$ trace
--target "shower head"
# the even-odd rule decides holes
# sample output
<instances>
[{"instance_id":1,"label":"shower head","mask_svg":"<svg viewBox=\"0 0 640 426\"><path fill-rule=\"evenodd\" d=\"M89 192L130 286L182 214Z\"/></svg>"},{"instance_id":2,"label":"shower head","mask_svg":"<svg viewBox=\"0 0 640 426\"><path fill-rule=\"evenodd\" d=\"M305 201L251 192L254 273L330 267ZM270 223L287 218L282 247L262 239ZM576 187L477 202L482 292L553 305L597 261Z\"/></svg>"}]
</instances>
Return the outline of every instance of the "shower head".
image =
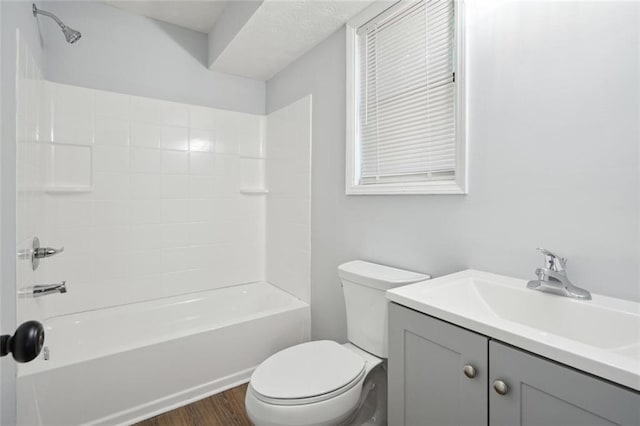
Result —
<instances>
[{"instance_id":1,"label":"shower head","mask_svg":"<svg viewBox=\"0 0 640 426\"><path fill-rule=\"evenodd\" d=\"M58 17L51 13L37 8L35 4L32 5L33 16L35 17L39 14L50 17L58 24L62 31L68 43L72 44L79 40L82 36L80 32L69 27L64 24Z\"/></svg>"},{"instance_id":2,"label":"shower head","mask_svg":"<svg viewBox=\"0 0 640 426\"><path fill-rule=\"evenodd\" d=\"M68 43L72 44L74 43L80 39L82 35L79 31L73 29L65 26L62 30Z\"/></svg>"}]
</instances>

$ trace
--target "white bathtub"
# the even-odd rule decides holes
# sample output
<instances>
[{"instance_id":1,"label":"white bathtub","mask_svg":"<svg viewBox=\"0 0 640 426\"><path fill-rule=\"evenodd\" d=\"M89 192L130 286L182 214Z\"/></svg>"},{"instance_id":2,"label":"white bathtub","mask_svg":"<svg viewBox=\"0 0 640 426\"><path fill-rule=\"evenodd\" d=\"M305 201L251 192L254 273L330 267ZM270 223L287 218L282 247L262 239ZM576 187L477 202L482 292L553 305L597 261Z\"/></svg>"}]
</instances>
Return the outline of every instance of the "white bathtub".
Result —
<instances>
[{"instance_id":1,"label":"white bathtub","mask_svg":"<svg viewBox=\"0 0 640 426\"><path fill-rule=\"evenodd\" d=\"M100 425L129 424L248 381L252 370L268 356L286 347L309 340L310 318L309 305L267 283L259 282L153 301L138 303L52 318L45 321L46 333L45 346L49 349L50 359L45 361L42 354L36 361L20 366L18 377L18 420L21 425L64 425L95 424Z\"/></svg>"}]
</instances>

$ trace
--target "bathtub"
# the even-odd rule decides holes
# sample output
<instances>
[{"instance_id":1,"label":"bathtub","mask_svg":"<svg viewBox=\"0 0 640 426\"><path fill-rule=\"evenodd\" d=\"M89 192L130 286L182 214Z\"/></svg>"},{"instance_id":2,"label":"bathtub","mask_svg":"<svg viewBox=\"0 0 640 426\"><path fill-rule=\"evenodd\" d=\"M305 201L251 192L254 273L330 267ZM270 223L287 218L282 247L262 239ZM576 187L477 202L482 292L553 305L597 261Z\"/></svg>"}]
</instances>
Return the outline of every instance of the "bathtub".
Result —
<instances>
[{"instance_id":1,"label":"bathtub","mask_svg":"<svg viewBox=\"0 0 640 426\"><path fill-rule=\"evenodd\" d=\"M18 422L22 425L108 425L133 423L248 381L252 370L267 357L283 348L309 340L310 320L309 305L268 283L256 282L221 289L55 317L45 321L48 361L42 353L37 360L20 366L18 374Z\"/></svg>"}]
</instances>

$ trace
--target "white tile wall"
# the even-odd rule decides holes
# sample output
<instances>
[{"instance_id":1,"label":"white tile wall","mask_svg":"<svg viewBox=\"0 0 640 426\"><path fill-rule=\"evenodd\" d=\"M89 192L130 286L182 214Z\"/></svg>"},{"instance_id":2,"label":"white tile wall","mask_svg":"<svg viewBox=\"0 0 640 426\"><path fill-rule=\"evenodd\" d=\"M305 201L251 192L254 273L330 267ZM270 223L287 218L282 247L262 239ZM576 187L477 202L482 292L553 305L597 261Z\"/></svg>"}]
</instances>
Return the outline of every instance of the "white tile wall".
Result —
<instances>
[{"instance_id":1,"label":"white tile wall","mask_svg":"<svg viewBox=\"0 0 640 426\"><path fill-rule=\"evenodd\" d=\"M35 142L38 132L39 99L41 92L38 87L41 83L42 76L39 67L20 34L18 32L17 57L17 87L16 136L17 160L16 169L18 185L17 184L16 214L19 219L16 230L17 251L26 253L31 247L34 232L42 232L43 226L38 220L37 211L44 207L44 196L36 190L42 183L44 178L40 165L40 161L44 156ZM17 289L32 286L43 273L37 274L32 271L28 260L18 258L17 265ZM28 307L23 313L35 319L41 319L34 307Z\"/></svg>"},{"instance_id":2,"label":"white tile wall","mask_svg":"<svg viewBox=\"0 0 640 426\"><path fill-rule=\"evenodd\" d=\"M265 279L265 197L241 195L240 188L246 186L264 186L264 162L240 159L241 155L258 157L264 154L264 117L100 91L41 81L42 89L20 90L28 105L22 106L20 118L25 134L33 134L31 139L22 141L19 160L19 183L25 187L18 204L25 214L19 216L19 239L24 247L36 233L47 246L65 246L65 253L42 261L38 274L26 269L26 262L20 263L21 285L67 281L68 293L35 299L21 299L19 310L24 319L37 310L44 317L157 298ZM26 77L20 82L37 81L39 73L29 74L32 65L22 64ZM40 222L32 215L38 205L48 213L46 221ZM33 181L39 170L50 170L40 181ZM27 99L37 92L42 99ZM37 155L38 150L56 154Z\"/></svg>"},{"instance_id":3,"label":"white tile wall","mask_svg":"<svg viewBox=\"0 0 640 426\"><path fill-rule=\"evenodd\" d=\"M310 184L311 140L311 96L307 96L292 104L268 115L266 122L266 184L269 191L267 202L266 242L267 252L267 280L305 301L310 303Z\"/></svg>"},{"instance_id":4,"label":"white tile wall","mask_svg":"<svg viewBox=\"0 0 640 426\"><path fill-rule=\"evenodd\" d=\"M18 169L18 249L26 250L36 234L46 246L65 246L66 253L43 261L39 270L33 273L25 260L18 260L18 287L66 280L70 292L36 299L19 299L19 319L47 317L266 279L307 302L310 298L309 232L311 99L307 98L265 117L111 93L46 82L23 45L19 54ZM264 188L266 183L270 196L242 195L239 190Z\"/></svg>"}]
</instances>

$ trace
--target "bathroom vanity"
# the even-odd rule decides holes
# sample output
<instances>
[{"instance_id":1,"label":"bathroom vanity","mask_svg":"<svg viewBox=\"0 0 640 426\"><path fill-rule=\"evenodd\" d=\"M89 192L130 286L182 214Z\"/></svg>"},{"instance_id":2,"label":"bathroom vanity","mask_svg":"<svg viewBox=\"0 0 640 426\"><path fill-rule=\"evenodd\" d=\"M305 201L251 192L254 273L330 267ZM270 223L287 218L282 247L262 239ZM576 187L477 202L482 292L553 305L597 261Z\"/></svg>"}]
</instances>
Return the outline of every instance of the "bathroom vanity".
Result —
<instances>
[{"instance_id":1,"label":"bathroom vanity","mask_svg":"<svg viewBox=\"0 0 640 426\"><path fill-rule=\"evenodd\" d=\"M526 281L475 271L464 272L388 291L386 296L391 300L389 326L389 425L445 424L468 425L583 425L601 424L640 425L640 304L594 295L594 301L579 301L526 289Z\"/></svg>"}]
</instances>

